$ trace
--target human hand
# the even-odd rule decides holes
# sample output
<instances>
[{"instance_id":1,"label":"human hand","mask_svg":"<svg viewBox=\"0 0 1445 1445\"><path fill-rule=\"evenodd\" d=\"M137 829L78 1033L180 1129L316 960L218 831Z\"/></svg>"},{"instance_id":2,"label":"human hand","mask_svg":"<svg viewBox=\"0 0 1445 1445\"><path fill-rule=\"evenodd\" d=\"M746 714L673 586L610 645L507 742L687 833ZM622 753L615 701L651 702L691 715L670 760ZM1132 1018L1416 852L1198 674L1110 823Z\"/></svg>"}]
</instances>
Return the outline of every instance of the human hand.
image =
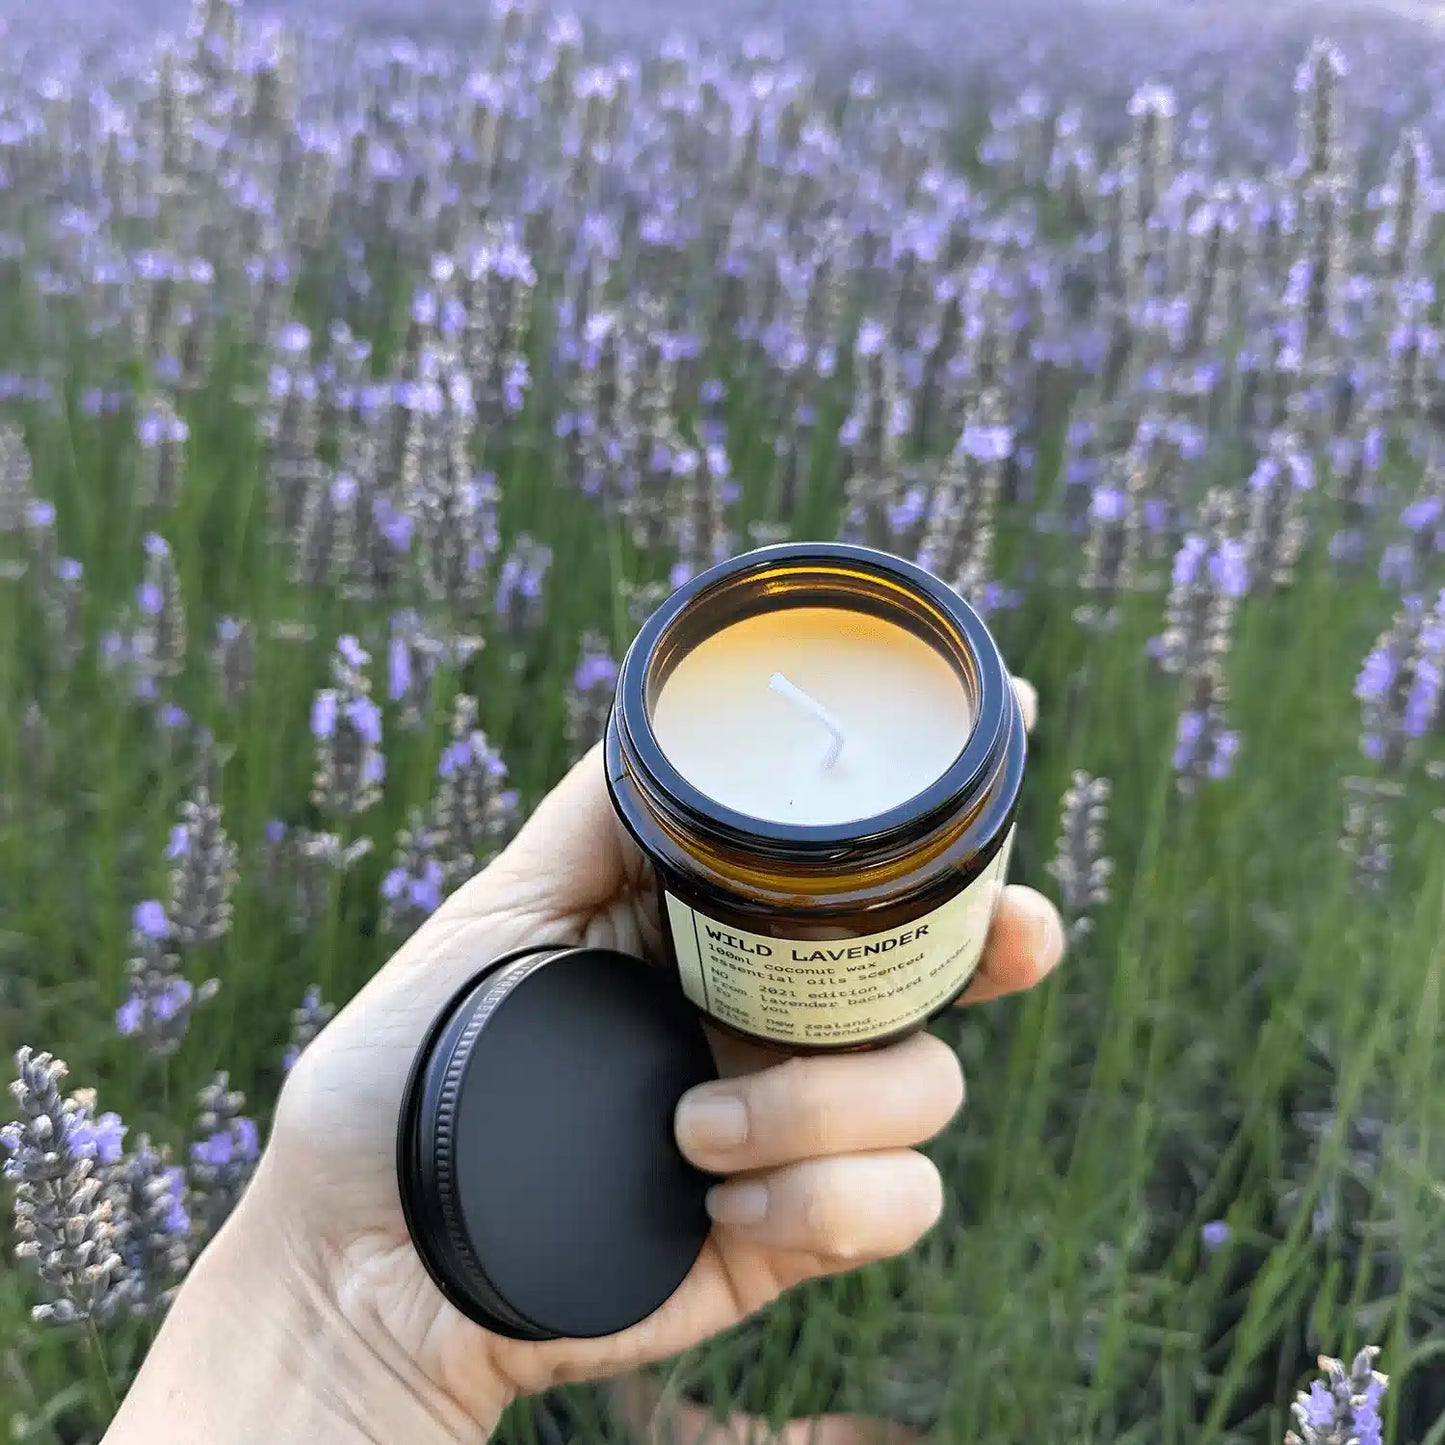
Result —
<instances>
[{"instance_id":1,"label":"human hand","mask_svg":"<svg viewBox=\"0 0 1445 1445\"><path fill-rule=\"evenodd\" d=\"M906 1251L936 1222L944 1199L937 1170L913 1148L942 1130L963 1100L963 1080L954 1052L926 1033L869 1054L792 1058L720 1037L715 1043L725 1079L693 1090L677 1109L678 1143L695 1165L726 1178L709 1196L715 1227L690 1276L667 1303L641 1324L607 1339L519 1342L490 1333L461 1315L435 1288L411 1245L399 1203L394 1162L398 1111L413 1058L438 1010L487 961L532 943L551 942L656 952L656 901L645 864L614 818L595 750L546 798L510 847L419 930L306 1051L287 1082L259 1172L235 1216L200 1262L133 1393L111 1438L119 1445L132 1421L139 1441L146 1399L175 1408L187 1374L206 1367L194 1342L173 1341L185 1366L165 1358L169 1338L229 1310L242 1311L249 1342L279 1335L265 1417L268 1439L481 1441L512 1399L564 1381L611 1376L682 1350L735 1324L797 1283ZM1057 913L1039 894L1016 886L1005 889L967 1004L1032 986L1057 963L1064 944ZM251 1439L229 1410L204 1432L210 1440ZM1019 684L1028 723L1035 712L1032 687ZM235 1348L215 1347L218 1365Z\"/></svg>"}]
</instances>

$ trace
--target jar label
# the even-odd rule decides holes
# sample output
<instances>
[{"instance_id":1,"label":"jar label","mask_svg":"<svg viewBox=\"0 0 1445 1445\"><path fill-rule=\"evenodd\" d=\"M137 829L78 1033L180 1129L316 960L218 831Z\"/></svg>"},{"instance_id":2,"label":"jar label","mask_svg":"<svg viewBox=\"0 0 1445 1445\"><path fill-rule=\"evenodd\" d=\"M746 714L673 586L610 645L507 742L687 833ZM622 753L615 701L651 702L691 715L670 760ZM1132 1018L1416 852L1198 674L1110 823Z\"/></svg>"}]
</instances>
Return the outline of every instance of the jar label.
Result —
<instances>
[{"instance_id":1,"label":"jar label","mask_svg":"<svg viewBox=\"0 0 1445 1445\"><path fill-rule=\"evenodd\" d=\"M1013 840L1012 828L994 858L972 883L939 908L899 927L873 934L847 935L834 928L810 939L754 934L700 913L669 892L665 899L684 992L703 1012L746 1033L783 1044L818 1045L867 1043L922 1023L963 988L977 966L1006 873Z\"/></svg>"}]
</instances>

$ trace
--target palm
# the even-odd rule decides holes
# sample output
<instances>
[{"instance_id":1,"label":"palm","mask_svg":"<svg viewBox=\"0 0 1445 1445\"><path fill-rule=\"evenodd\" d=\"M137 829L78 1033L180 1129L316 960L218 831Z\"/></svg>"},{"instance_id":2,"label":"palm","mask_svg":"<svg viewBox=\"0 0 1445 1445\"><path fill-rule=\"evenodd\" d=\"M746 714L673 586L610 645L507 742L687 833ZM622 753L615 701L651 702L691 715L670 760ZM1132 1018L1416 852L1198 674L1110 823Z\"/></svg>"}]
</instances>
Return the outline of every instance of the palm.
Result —
<instances>
[{"instance_id":1,"label":"palm","mask_svg":"<svg viewBox=\"0 0 1445 1445\"><path fill-rule=\"evenodd\" d=\"M299 1065L284 1094L271 1151L288 1183L288 1227L297 1242L324 1240L326 1256L343 1262L342 1277L327 1280L339 1300L360 1312L376 1315L441 1387L454 1393L453 1362L485 1360L509 1388L529 1393L559 1379L611 1374L631 1365L666 1356L728 1327L798 1281L823 1271L821 1261L753 1248L716 1231L687 1281L662 1310L633 1330L602 1340L528 1344L497 1337L470 1322L437 1294L411 1246L400 1207L393 1167L395 1124L409 1069L428 1024L451 993L486 960L538 940L638 949L651 931L624 872L611 900L569 912L492 907L493 878L479 877L418 933L332 1025Z\"/></svg>"},{"instance_id":2,"label":"palm","mask_svg":"<svg viewBox=\"0 0 1445 1445\"><path fill-rule=\"evenodd\" d=\"M507 853L455 895L387 964L304 1055L284 1090L256 1194L285 1199L273 1213L289 1249L360 1332L379 1327L437 1389L479 1420L490 1419L516 1392L531 1393L561 1380L606 1376L677 1352L731 1326L800 1281L858 1262L836 1253L771 1248L716 1228L685 1283L652 1318L608 1339L523 1343L496 1336L461 1316L435 1289L410 1243L399 1201L394 1164L395 1129L407 1076L430 1023L448 998L489 960L534 943L588 944L657 955L656 899L646 888L647 869L615 825L596 754L582 763L542 805ZM760 1049L715 1039L724 1074L746 1073L778 1058ZM995 993L1033 981L1031 976L994 981ZM282 1187L267 1191L268 1174Z\"/></svg>"}]
</instances>

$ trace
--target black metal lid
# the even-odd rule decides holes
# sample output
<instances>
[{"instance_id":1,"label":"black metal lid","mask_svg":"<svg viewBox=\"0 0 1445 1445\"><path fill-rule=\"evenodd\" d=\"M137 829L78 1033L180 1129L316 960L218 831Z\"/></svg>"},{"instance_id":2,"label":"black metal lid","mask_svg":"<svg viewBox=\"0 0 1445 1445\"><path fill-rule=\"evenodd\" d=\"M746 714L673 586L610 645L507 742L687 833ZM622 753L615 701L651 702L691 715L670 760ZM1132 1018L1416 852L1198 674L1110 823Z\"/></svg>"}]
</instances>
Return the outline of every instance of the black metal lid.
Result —
<instances>
[{"instance_id":1,"label":"black metal lid","mask_svg":"<svg viewBox=\"0 0 1445 1445\"><path fill-rule=\"evenodd\" d=\"M709 1233L704 1197L711 1180L684 1160L673 1141L673 1113L683 1092L717 1074L702 1024L669 975L625 954L603 949L540 947L501 958L454 997L436 1021L414 1065L399 1123L398 1168L403 1209L414 1244L440 1291L465 1315L494 1332L524 1340L607 1336L645 1319L671 1296L692 1268Z\"/></svg>"}]
</instances>

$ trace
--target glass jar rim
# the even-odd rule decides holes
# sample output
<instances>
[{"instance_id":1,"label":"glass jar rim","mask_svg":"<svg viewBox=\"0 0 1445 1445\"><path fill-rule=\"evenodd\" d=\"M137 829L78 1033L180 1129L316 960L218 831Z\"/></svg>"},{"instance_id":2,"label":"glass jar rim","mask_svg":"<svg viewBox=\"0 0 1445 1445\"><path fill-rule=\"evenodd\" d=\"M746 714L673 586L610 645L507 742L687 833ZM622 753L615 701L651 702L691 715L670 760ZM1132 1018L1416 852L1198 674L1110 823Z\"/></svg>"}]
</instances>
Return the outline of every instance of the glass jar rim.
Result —
<instances>
[{"instance_id":1,"label":"glass jar rim","mask_svg":"<svg viewBox=\"0 0 1445 1445\"><path fill-rule=\"evenodd\" d=\"M926 831L941 817L951 817L973 800L995 774L1000 750L1006 746L1014 702L1010 679L994 639L979 614L950 587L917 565L877 549L837 542L790 542L759 548L717 564L678 588L648 619L626 653L619 673L615 718L625 744L655 795L690 828L729 845L777 857L820 861L882 845L902 834ZM918 595L954 630L973 671L974 715L968 739L950 765L927 787L884 812L840 823L799 824L757 817L725 805L690 782L668 758L652 726L649 692L661 645L684 614L705 603L708 596L751 576L810 562L824 571L862 571Z\"/></svg>"}]
</instances>

